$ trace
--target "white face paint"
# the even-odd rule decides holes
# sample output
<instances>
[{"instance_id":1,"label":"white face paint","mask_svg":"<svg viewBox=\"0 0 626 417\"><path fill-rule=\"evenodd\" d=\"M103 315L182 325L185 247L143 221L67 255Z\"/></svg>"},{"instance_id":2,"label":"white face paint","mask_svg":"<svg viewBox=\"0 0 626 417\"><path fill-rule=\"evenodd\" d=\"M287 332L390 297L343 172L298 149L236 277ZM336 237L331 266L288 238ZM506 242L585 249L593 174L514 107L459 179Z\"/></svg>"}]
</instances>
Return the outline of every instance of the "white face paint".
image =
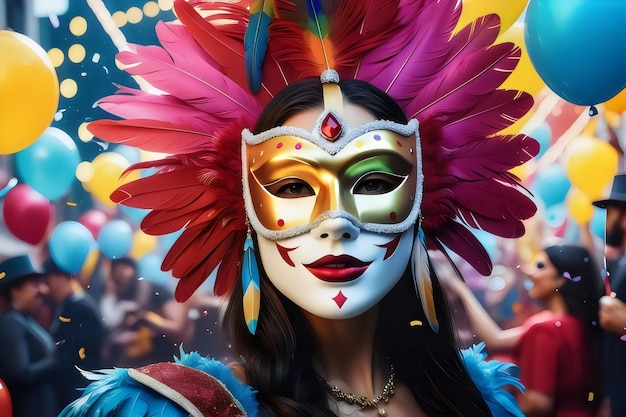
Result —
<instances>
[{"instance_id":1,"label":"white face paint","mask_svg":"<svg viewBox=\"0 0 626 417\"><path fill-rule=\"evenodd\" d=\"M344 217L324 220L319 226L304 234L278 241L270 240L258 235L259 252L266 272L270 280L280 292L301 308L317 316L329 319L347 319L360 315L374 306L388 293L399 280L405 271L410 259L413 241L413 227L400 234L380 234L360 230Z\"/></svg>"},{"instance_id":2,"label":"white face paint","mask_svg":"<svg viewBox=\"0 0 626 417\"><path fill-rule=\"evenodd\" d=\"M418 170L418 163L414 152L415 136L398 137L385 142L381 134L370 141L356 138L334 156L313 144L305 146L298 140L292 144L285 142L286 138L271 139L252 148L264 148L250 154L249 164L256 169L254 179L263 185L253 193L251 208L259 207L263 221L253 222L253 227L265 224L264 228L282 227L282 219L296 218L289 227L295 227L316 220L297 232L281 238L257 229L258 245L263 266L270 280L280 292L305 311L326 319L346 319L355 317L374 307L398 282L409 264L413 245L414 229L409 214L420 202L415 199ZM345 102L343 119L353 129L375 120L373 116L364 108ZM313 108L299 113L288 119L283 126L312 130L322 112L321 108ZM390 213L398 214L407 224L398 229L389 228ZM308 211L294 204L313 199L317 202L314 209ZM362 211L369 213L374 210L376 215L361 222L362 229L358 227ZM277 191L275 176L286 178L286 184L279 182ZM382 225L367 227L368 222ZM414 146L402 145L403 140ZM389 164L386 158L395 157ZM369 161L362 168L363 161Z\"/></svg>"}]
</instances>

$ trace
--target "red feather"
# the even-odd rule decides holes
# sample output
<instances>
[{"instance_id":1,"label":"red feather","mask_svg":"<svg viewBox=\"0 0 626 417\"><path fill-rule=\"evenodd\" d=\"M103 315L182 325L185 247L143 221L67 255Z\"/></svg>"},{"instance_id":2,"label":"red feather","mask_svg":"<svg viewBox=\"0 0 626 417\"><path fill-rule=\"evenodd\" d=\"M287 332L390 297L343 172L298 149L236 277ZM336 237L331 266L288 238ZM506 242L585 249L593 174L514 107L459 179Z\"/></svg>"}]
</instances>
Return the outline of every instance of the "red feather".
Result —
<instances>
[{"instance_id":1,"label":"red feather","mask_svg":"<svg viewBox=\"0 0 626 417\"><path fill-rule=\"evenodd\" d=\"M243 38L245 31L245 26L241 25L240 39L228 36L228 32L207 21L197 13L193 6L184 0L175 0L174 7L176 14L201 47L220 64L223 73L234 81L242 88L247 88L247 83L245 72L241 70L244 66L244 57ZM216 3L214 7L209 7L209 3L205 3L203 8L207 10L227 12L228 18L237 22L249 17L249 10L234 5L230 6L223 3ZM218 20L220 16L213 16L209 19Z\"/></svg>"},{"instance_id":2,"label":"red feather","mask_svg":"<svg viewBox=\"0 0 626 417\"><path fill-rule=\"evenodd\" d=\"M213 135L197 130L187 129L166 121L133 119L129 120L107 120L101 119L88 124L88 130L97 137L105 139L110 142L123 144L140 148L151 152L170 153L187 153L200 150L207 147L209 141L216 139Z\"/></svg>"}]
</instances>

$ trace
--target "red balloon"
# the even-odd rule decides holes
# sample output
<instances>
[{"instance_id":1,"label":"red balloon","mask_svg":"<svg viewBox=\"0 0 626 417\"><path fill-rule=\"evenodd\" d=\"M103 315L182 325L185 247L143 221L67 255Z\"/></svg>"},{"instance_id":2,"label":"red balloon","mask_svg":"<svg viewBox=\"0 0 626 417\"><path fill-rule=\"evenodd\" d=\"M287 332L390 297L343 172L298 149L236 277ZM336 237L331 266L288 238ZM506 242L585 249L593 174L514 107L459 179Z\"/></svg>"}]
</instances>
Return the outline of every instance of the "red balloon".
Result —
<instances>
[{"instance_id":1,"label":"red balloon","mask_svg":"<svg viewBox=\"0 0 626 417\"><path fill-rule=\"evenodd\" d=\"M39 193L26 184L20 184L8 192L5 198L3 211L4 215L4 219L7 229L17 238L27 243L35 245L42 241L46 234L50 220L53 216L53 207L49 201Z\"/></svg>"},{"instance_id":2,"label":"red balloon","mask_svg":"<svg viewBox=\"0 0 626 417\"><path fill-rule=\"evenodd\" d=\"M95 239L97 239L99 233L102 228L109 220L108 216L103 212L99 210L89 210L81 215L78 220L81 224L87 228Z\"/></svg>"},{"instance_id":3,"label":"red balloon","mask_svg":"<svg viewBox=\"0 0 626 417\"><path fill-rule=\"evenodd\" d=\"M0 378L0 415L10 417L12 414L12 403L9 391L3 381Z\"/></svg>"}]
</instances>

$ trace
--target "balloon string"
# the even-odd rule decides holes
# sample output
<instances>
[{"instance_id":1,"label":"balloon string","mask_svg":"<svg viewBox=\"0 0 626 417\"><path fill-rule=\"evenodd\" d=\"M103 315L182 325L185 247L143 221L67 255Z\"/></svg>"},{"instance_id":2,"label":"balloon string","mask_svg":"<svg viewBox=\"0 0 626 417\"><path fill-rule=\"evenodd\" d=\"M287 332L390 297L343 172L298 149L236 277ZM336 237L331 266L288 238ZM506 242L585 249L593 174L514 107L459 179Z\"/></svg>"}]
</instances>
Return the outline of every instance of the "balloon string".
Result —
<instances>
[{"instance_id":1,"label":"balloon string","mask_svg":"<svg viewBox=\"0 0 626 417\"><path fill-rule=\"evenodd\" d=\"M107 33L114 44L119 51L132 51L124 35L115 23L109 11L101 0L87 0L87 3L100 23L104 31Z\"/></svg>"},{"instance_id":2,"label":"balloon string","mask_svg":"<svg viewBox=\"0 0 626 417\"><path fill-rule=\"evenodd\" d=\"M133 49L128 43L122 31L117 26L112 17L112 16L102 0L87 0L87 3L98 20L106 34L109 36L113 43L120 52L125 51L135 52ZM141 90L154 94L162 94L164 93L153 86L140 76L132 76L138 84Z\"/></svg>"}]
</instances>

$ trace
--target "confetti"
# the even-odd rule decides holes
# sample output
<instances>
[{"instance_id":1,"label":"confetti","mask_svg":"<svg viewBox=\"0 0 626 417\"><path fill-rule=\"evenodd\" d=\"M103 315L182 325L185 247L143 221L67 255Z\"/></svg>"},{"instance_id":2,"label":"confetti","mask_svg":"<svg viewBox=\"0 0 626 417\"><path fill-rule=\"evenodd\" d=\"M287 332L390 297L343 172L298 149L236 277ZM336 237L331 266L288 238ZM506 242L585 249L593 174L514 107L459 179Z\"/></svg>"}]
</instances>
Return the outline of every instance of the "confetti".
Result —
<instances>
[{"instance_id":1,"label":"confetti","mask_svg":"<svg viewBox=\"0 0 626 417\"><path fill-rule=\"evenodd\" d=\"M62 322L67 323L71 322L71 318L68 318L63 316L59 316L59 320Z\"/></svg>"},{"instance_id":2,"label":"confetti","mask_svg":"<svg viewBox=\"0 0 626 417\"><path fill-rule=\"evenodd\" d=\"M65 341L63 338L62 340L56 341L55 344L57 346L59 346L65 343Z\"/></svg>"},{"instance_id":3,"label":"confetti","mask_svg":"<svg viewBox=\"0 0 626 417\"><path fill-rule=\"evenodd\" d=\"M563 274L564 277L572 281L573 282L578 282L581 280L581 276L577 276L572 278L569 272L565 271Z\"/></svg>"},{"instance_id":4,"label":"confetti","mask_svg":"<svg viewBox=\"0 0 626 417\"><path fill-rule=\"evenodd\" d=\"M56 29L57 28L60 26L60 22L58 16L56 15L49 15L48 17L50 21L52 26Z\"/></svg>"},{"instance_id":5,"label":"confetti","mask_svg":"<svg viewBox=\"0 0 626 417\"><path fill-rule=\"evenodd\" d=\"M78 352L78 354L81 360L84 360L86 356L85 352L85 348L83 347L81 347Z\"/></svg>"},{"instance_id":6,"label":"confetti","mask_svg":"<svg viewBox=\"0 0 626 417\"><path fill-rule=\"evenodd\" d=\"M67 206L76 207L77 205L77 203L75 202L67 201L66 204Z\"/></svg>"},{"instance_id":7,"label":"confetti","mask_svg":"<svg viewBox=\"0 0 626 417\"><path fill-rule=\"evenodd\" d=\"M423 322L419 320L413 320L409 323L411 327L420 326L424 325L423 324Z\"/></svg>"}]
</instances>

